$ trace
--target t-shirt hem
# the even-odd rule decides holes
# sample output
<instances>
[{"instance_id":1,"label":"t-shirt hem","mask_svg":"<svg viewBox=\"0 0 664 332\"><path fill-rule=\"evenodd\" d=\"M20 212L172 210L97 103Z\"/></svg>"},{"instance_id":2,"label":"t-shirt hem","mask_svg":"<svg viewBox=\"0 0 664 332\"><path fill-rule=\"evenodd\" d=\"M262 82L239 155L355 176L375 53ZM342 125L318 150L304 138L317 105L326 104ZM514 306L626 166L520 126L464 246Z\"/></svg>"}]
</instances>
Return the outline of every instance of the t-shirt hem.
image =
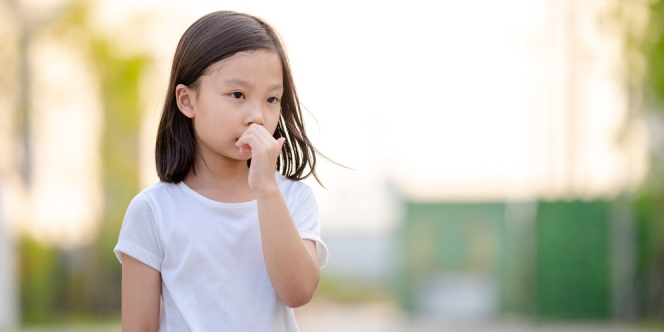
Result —
<instances>
[{"instance_id":1,"label":"t-shirt hem","mask_svg":"<svg viewBox=\"0 0 664 332\"><path fill-rule=\"evenodd\" d=\"M310 232L300 232L300 237L303 239L307 239L315 241L317 244L317 250L319 266L322 270L327 264L329 256L328 248L317 234Z\"/></svg>"},{"instance_id":2,"label":"t-shirt hem","mask_svg":"<svg viewBox=\"0 0 664 332\"><path fill-rule=\"evenodd\" d=\"M117 258L122 264L122 257L121 252L128 255L155 269L156 270L161 272L161 259L145 250L131 243L124 241L119 241L114 250Z\"/></svg>"}]
</instances>

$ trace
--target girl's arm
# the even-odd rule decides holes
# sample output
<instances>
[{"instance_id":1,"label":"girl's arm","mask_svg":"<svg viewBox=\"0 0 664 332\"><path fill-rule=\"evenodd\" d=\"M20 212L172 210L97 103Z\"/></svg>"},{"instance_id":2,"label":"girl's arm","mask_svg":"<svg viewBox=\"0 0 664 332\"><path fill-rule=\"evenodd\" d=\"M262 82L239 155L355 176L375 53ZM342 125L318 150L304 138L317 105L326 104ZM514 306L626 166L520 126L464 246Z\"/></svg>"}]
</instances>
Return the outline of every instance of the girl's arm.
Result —
<instances>
[{"instance_id":1,"label":"girl's arm","mask_svg":"<svg viewBox=\"0 0 664 332\"><path fill-rule=\"evenodd\" d=\"M257 200L262 247L267 271L273 286L280 299L288 306L292 308L302 306L310 301L319 282L320 270L317 260L316 246L312 240L302 240L293 222L289 211L278 187L275 175L275 164L284 142L284 138L275 139L262 125L252 124L238 140L236 144L240 149L241 153L251 151L252 160L249 172L248 183Z\"/></svg>"},{"instance_id":2,"label":"girl's arm","mask_svg":"<svg viewBox=\"0 0 664 332\"><path fill-rule=\"evenodd\" d=\"M292 308L302 306L311 300L319 282L320 270L317 258L316 245L314 241L301 239L279 190L275 187L275 190L267 192L257 198L259 223L264 257L269 277L280 299L288 306Z\"/></svg>"},{"instance_id":3,"label":"girl's arm","mask_svg":"<svg viewBox=\"0 0 664 332\"><path fill-rule=\"evenodd\" d=\"M128 255L122 253L122 331L127 332L133 332L158 331L159 325L159 318L161 287L161 276L160 272Z\"/></svg>"}]
</instances>

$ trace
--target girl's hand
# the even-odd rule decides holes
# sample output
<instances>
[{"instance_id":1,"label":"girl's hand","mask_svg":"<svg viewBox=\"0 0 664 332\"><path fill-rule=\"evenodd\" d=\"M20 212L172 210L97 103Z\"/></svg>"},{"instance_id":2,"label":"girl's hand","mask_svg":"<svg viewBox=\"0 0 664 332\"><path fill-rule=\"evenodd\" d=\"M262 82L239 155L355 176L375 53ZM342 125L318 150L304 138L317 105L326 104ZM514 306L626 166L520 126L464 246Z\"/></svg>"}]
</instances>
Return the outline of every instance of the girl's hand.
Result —
<instances>
[{"instance_id":1,"label":"girl's hand","mask_svg":"<svg viewBox=\"0 0 664 332\"><path fill-rule=\"evenodd\" d=\"M276 182L275 171L276 162L285 140L283 137L275 140L272 136L263 126L256 124L251 124L236 143L242 154L251 152L251 162L248 179L249 186L255 193L257 197L268 192L278 189Z\"/></svg>"}]
</instances>

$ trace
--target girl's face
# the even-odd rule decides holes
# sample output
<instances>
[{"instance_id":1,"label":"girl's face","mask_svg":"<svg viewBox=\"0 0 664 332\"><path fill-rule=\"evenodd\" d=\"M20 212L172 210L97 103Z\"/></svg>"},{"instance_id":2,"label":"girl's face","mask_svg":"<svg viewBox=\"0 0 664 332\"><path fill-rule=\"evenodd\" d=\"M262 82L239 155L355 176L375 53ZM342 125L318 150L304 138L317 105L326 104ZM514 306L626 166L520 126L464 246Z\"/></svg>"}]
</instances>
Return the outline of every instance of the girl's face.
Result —
<instances>
[{"instance_id":1,"label":"girl's face","mask_svg":"<svg viewBox=\"0 0 664 332\"><path fill-rule=\"evenodd\" d=\"M192 120L199 150L205 156L211 153L222 157L245 161L251 157L251 153L240 153L235 143L252 123L261 125L271 134L275 133L281 110L281 99L283 92L283 77L281 61L276 51L260 49L235 54L210 66L206 72L200 79L198 90L181 85L176 86L177 101L181 112Z\"/></svg>"}]
</instances>

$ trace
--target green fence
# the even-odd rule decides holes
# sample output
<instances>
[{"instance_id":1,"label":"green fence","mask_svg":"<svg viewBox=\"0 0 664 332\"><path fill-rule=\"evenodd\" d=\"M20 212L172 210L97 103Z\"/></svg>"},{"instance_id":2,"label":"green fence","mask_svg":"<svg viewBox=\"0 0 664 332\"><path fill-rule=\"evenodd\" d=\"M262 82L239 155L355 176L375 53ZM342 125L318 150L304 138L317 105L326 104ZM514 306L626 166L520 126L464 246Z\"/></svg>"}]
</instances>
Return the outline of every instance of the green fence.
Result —
<instances>
[{"instance_id":1,"label":"green fence","mask_svg":"<svg viewBox=\"0 0 664 332\"><path fill-rule=\"evenodd\" d=\"M608 318L610 310L609 305L610 288L609 251L610 225L609 204L605 202L545 202L539 204L537 216L537 234L538 252L537 259L538 313L540 317L569 319L584 318L601 319Z\"/></svg>"},{"instance_id":2,"label":"green fence","mask_svg":"<svg viewBox=\"0 0 664 332\"><path fill-rule=\"evenodd\" d=\"M504 203L417 203L411 202L406 204L406 216L401 234L403 255L399 284L401 302L408 313L413 314L420 310L419 299L427 280L439 273L469 273L499 278L501 265L501 236L504 223Z\"/></svg>"},{"instance_id":3,"label":"green fence","mask_svg":"<svg viewBox=\"0 0 664 332\"><path fill-rule=\"evenodd\" d=\"M401 244L401 260L398 287L402 307L412 315L422 311L422 295L431 276L458 273L492 278L497 286L497 313L515 312L545 319L607 319L611 314L611 272L610 267L611 203L602 201L560 201L556 202L506 203L502 202L434 203L405 202L406 211L399 237Z\"/></svg>"}]
</instances>

